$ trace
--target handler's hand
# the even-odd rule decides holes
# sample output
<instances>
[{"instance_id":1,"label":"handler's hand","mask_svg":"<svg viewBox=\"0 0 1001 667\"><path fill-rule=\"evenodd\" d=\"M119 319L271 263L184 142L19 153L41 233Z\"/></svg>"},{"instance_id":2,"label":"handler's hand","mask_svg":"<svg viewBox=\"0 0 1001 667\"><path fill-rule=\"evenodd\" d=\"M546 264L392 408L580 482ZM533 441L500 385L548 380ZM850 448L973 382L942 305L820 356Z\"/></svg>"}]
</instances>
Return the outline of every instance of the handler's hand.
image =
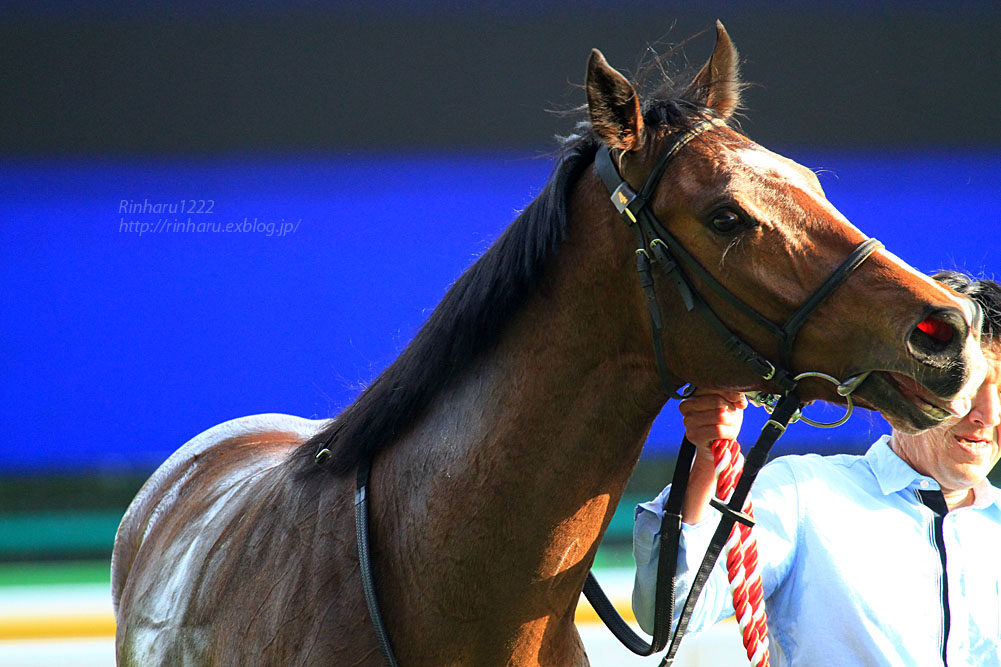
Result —
<instances>
[{"instance_id":1,"label":"handler's hand","mask_svg":"<svg viewBox=\"0 0 1001 667\"><path fill-rule=\"evenodd\" d=\"M738 437L742 423L743 411L748 405L747 399L742 393L734 391L706 391L698 390L692 397L684 400L679 405L686 431L686 436L698 449L700 453L712 458L712 443L716 440L734 440Z\"/></svg>"}]
</instances>

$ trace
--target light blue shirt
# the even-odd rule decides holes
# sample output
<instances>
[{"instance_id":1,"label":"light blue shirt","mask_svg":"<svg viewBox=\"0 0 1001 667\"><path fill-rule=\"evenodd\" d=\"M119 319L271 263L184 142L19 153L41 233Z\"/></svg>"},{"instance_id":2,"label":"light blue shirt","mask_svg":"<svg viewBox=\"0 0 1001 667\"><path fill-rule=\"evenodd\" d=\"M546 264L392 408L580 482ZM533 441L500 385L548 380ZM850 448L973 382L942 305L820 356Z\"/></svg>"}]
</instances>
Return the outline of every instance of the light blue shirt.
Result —
<instances>
[{"instance_id":1,"label":"light blue shirt","mask_svg":"<svg viewBox=\"0 0 1001 667\"><path fill-rule=\"evenodd\" d=\"M942 565L933 534L934 513L919 500L918 490L940 488L935 480L917 473L893 452L885 435L863 456L789 456L776 459L761 470L752 492L770 638L771 664L840 667L871 665L902 667L942 665L944 607L941 591ZM950 618L947 653L949 667L1001 665L1001 492L986 482L976 488L974 504L948 512L943 522ZM632 606L642 628L651 633L660 521L668 488L655 500L637 506L634 530L634 555L637 566ZM716 511L712 519L683 527L678 569L678 598L675 621L719 519ZM722 557L707 582L689 627L694 633L734 614Z\"/></svg>"}]
</instances>

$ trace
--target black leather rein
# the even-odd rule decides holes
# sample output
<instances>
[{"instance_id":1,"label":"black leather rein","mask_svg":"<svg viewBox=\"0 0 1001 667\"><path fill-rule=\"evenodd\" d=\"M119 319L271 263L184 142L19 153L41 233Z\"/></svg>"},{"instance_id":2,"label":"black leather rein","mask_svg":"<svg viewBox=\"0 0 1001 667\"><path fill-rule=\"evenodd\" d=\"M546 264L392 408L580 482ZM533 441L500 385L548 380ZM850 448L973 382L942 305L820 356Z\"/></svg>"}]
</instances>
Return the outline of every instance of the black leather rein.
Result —
<instances>
[{"instance_id":1,"label":"black leather rein","mask_svg":"<svg viewBox=\"0 0 1001 667\"><path fill-rule=\"evenodd\" d=\"M684 399L694 390L679 395L677 388L685 383L676 381L668 371L663 349L663 322L655 291L652 263L656 263L674 284L688 311L697 310L720 336L727 350L782 393L756 444L747 454L741 478L727 505L715 500L713 504L723 515L684 606L678 628L662 665L670 665L702 588L717 559L734 523L750 521L741 511L757 473L767 460L769 450L802 406L795 389L800 378L808 374L793 376L788 369L795 335L809 316L864 260L883 245L872 238L862 242L813 295L780 327L735 296L698 263L656 218L649 203L666 167L684 146L703 132L726 124L720 119L708 118L678 133L654 166L638 193L621 178L606 145L599 148L594 162L617 210L637 235L637 268L648 306L656 362L661 381L671 397ZM605 596L591 572L582 591L610 630L634 653L649 656L667 646L675 600L675 574L681 527L681 508L696 447L685 438L681 447L661 527L653 640L648 643L633 632ZM364 461L358 469L355 499L357 539L362 582L370 617L386 662L393 667L397 664L376 600L369 543L367 505L370 461ZM681 264L735 308L779 339L780 363L775 364L752 348L717 316L691 283ZM321 466L331 455L324 447L315 456Z\"/></svg>"}]
</instances>

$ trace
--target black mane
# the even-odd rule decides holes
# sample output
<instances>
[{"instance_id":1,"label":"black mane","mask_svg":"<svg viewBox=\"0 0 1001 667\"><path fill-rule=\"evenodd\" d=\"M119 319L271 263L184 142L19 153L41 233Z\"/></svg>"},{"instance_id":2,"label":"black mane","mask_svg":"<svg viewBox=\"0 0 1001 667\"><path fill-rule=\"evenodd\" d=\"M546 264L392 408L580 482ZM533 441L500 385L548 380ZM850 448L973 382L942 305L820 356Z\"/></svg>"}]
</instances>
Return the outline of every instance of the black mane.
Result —
<instances>
[{"instance_id":1,"label":"black mane","mask_svg":"<svg viewBox=\"0 0 1001 667\"><path fill-rule=\"evenodd\" d=\"M533 200L482 257L457 280L404 351L349 407L297 450L296 457L310 470L322 469L312 462L317 451L324 447L331 451L331 461L324 467L337 476L349 472L406 433L421 416L435 397L478 358L494 347L508 322L539 283L547 264L558 252L566 234L568 199L575 183L592 161L600 143L588 126L580 134L565 139L563 149L548 181L541 193ZM645 105L644 116L649 127L686 127L707 114L706 110L678 98Z\"/></svg>"}]
</instances>

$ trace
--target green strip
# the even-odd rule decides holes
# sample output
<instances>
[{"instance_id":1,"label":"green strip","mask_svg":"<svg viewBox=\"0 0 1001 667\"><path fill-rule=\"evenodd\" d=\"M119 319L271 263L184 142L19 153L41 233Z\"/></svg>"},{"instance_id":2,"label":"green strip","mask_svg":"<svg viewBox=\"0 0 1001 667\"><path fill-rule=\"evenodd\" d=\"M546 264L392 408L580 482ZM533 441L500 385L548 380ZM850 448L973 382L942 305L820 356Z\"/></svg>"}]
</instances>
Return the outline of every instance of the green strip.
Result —
<instances>
[{"instance_id":1,"label":"green strip","mask_svg":"<svg viewBox=\"0 0 1001 667\"><path fill-rule=\"evenodd\" d=\"M0 561L109 558L123 510L16 512L0 515ZM71 583L79 581L107 581L107 561L77 562L65 564L48 564L41 566L22 564L0 565L0 585L36 581L58 583ZM637 503L642 502L646 497L630 495L624 497L612 519L598 555L597 566L602 567L632 566L633 513Z\"/></svg>"},{"instance_id":2,"label":"green strip","mask_svg":"<svg viewBox=\"0 0 1001 667\"><path fill-rule=\"evenodd\" d=\"M632 534L634 511L637 504L649 499L645 496L629 494L623 496L610 522L595 559L594 567L598 569L605 568L631 568L635 566L632 555Z\"/></svg>"},{"instance_id":3,"label":"green strip","mask_svg":"<svg viewBox=\"0 0 1001 667\"><path fill-rule=\"evenodd\" d=\"M621 499L610 522L603 542L627 542L631 544L635 509L636 505L651 498L635 495L624 495Z\"/></svg>"},{"instance_id":4,"label":"green strip","mask_svg":"<svg viewBox=\"0 0 1001 667\"><path fill-rule=\"evenodd\" d=\"M80 548L110 547L124 511L112 510L108 511L67 511L23 512L8 514L0 514L0 553L22 550L54 549L60 551L68 551ZM609 525L605 539L631 541L634 507L644 499L639 496L624 496Z\"/></svg>"},{"instance_id":5,"label":"green strip","mask_svg":"<svg viewBox=\"0 0 1001 667\"><path fill-rule=\"evenodd\" d=\"M106 553L109 557L117 529L123 513L119 511L48 512L29 512L0 515L0 556L8 559L28 557L42 558L49 557L63 557L69 554L87 554Z\"/></svg>"},{"instance_id":6,"label":"green strip","mask_svg":"<svg viewBox=\"0 0 1001 667\"><path fill-rule=\"evenodd\" d=\"M596 555L593 567L595 569L618 568L634 568L634 563L631 547L625 546L609 547L603 543Z\"/></svg>"},{"instance_id":7,"label":"green strip","mask_svg":"<svg viewBox=\"0 0 1001 667\"><path fill-rule=\"evenodd\" d=\"M33 586L44 585L58 585L88 583L110 583L110 561L72 561L52 563L30 563L0 564L0 586L27 585Z\"/></svg>"}]
</instances>

